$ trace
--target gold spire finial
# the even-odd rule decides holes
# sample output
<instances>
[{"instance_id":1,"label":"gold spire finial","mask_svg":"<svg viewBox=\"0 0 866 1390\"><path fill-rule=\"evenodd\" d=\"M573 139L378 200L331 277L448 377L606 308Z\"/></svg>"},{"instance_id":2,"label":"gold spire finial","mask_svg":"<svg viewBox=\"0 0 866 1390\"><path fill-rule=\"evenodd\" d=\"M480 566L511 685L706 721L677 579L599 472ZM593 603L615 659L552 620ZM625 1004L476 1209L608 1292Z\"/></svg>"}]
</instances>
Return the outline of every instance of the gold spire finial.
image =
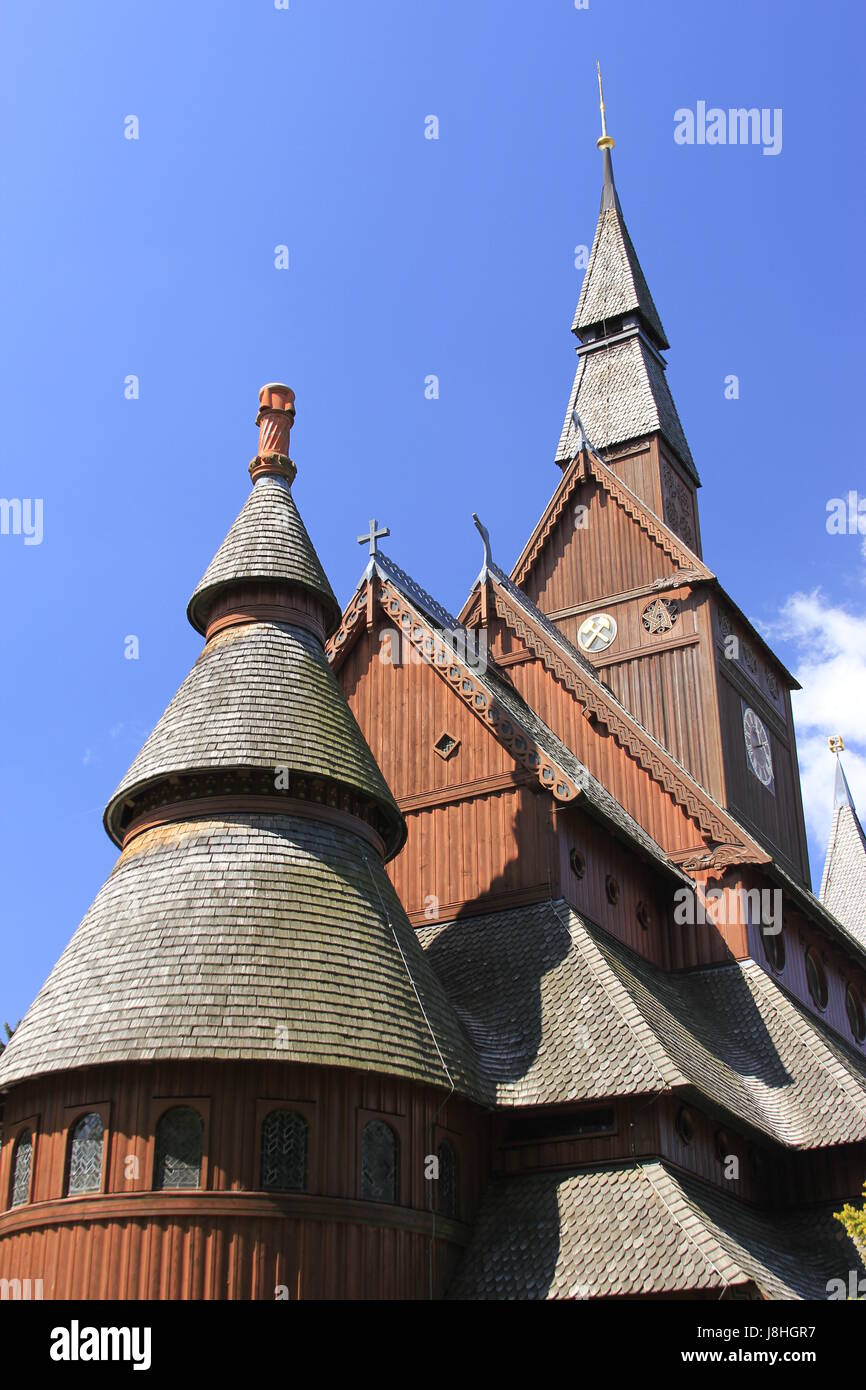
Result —
<instances>
[{"instance_id":1,"label":"gold spire finial","mask_svg":"<svg viewBox=\"0 0 866 1390\"><path fill-rule=\"evenodd\" d=\"M838 755L842 751L844 751L844 741L842 736L837 734L828 738L828 745L831 752Z\"/></svg>"},{"instance_id":2,"label":"gold spire finial","mask_svg":"<svg viewBox=\"0 0 866 1390\"><path fill-rule=\"evenodd\" d=\"M597 59L597 70L600 104L602 134L596 142L598 150L611 149L614 147L614 141L612 137L608 135L606 125L605 103L604 102L600 63Z\"/></svg>"}]
</instances>

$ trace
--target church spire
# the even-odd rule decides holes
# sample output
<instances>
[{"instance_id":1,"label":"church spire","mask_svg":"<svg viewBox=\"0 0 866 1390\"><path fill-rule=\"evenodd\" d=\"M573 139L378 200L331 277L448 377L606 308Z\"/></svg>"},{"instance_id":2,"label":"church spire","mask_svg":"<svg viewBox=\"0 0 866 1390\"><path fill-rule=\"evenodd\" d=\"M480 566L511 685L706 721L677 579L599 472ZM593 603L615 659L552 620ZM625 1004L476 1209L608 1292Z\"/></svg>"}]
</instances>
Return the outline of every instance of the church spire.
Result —
<instances>
[{"instance_id":1,"label":"church spire","mask_svg":"<svg viewBox=\"0 0 866 1390\"><path fill-rule=\"evenodd\" d=\"M596 64L599 90L599 98L601 121L601 134L596 143L598 149L602 152L603 168L603 183L601 211L612 209L616 206L616 194L613 176L612 161L610 152L614 147L615 142L608 133L606 123L606 110L604 100L601 70L599 60Z\"/></svg>"},{"instance_id":2,"label":"church spire","mask_svg":"<svg viewBox=\"0 0 866 1390\"><path fill-rule=\"evenodd\" d=\"M833 819L821 884L820 897L823 904L866 946L866 838L857 813L841 760L844 742L841 736L836 735L829 739L829 747L836 757Z\"/></svg>"},{"instance_id":3,"label":"church spire","mask_svg":"<svg viewBox=\"0 0 866 1390\"><path fill-rule=\"evenodd\" d=\"M572 328L579 342L580 358L555 461L565 468L580 447L571 415L576 409L590 437L602 448L657 433L662 434L694 482L700 481L665 378L665 362L660 354L670 346L627 228L615 184L612 161L613 138L608 132L600 68L597 64L602 133L596 142L602 156L602 196L597 224Z\"/></svg>"}]
</instances>

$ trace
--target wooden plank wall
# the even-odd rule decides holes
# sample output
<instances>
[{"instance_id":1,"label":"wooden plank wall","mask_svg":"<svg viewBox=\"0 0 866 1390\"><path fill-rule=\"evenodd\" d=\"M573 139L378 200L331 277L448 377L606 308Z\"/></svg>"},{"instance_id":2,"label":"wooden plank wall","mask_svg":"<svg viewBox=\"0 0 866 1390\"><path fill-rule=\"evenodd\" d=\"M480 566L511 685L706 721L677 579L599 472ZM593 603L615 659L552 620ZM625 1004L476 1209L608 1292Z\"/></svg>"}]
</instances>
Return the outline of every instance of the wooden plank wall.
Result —
<instances>
[{"instance_id":1,"label":"wooden plank wall","mask_svg":"<svg viewBox=\"0 0 866 1390\"><path fill-rule=\"evenodd\" d=\"M660 577L674 574L677 568L661 546L649 536L599 484L590 479L578 485L557 521L523 585L530 598L546 613L557 612L607 596L617 595L648 587ZM578 517L574 509L579 506L588 508L585 516Z\"/></svg>"},{"instance_id":2,"label":"wooden plank wall","mask_svg":"<svg viewBox=\"0 0 866 1390\"><path fill-rule=\"evenodd\" d=\"M729 663L719 660L718 680L727 805L742 822L765 843L793 876L808 885L809 875L799 791L799 773L789 733L779 717L732 669ZM765 787L748 767L743 730L743 701L754 709L763 721L770 737L775 781L774 791Z\"/></svg>"},{"instance_id":3,"label":"wooden plank wall","mask_svg":"<svg viewBox=\"0 0 866 1390\"><path fill-rule=\"evenodd\" d=\"M699 827L660 785L601 727L595 727L586 720L574 695L524 649L500 619L492 618L490 626L490 649L496 660L503 658L509 675L521 695L628 812L659 844L672 853L705 847Z\"/></svg>"},{"instance_id":4,"label":"wooden plank wall","mask_svg":"<svg viewBox=\"0 0 866 1390\"><path fill-rule=\"evenodd\" d=\"M651 599L646 593L615 603L605 603L604 610L616 620L618 629L614 646L598 657L589 657L599 674L633 715L717 798L723 793L714 703L704 675L705 654L701 645L700 611L705 600L684 587L664 594L665 599L675 602L679 608L676 625L667 636L648 633L641 617ZM577 646L577 632L588 611L583 609L576 615L556 620L569 640Z\"/></svg>"},{"instance_id":5,"label":"wooden plank wall","mask_svg":"<svg viewBox=\"0 0 866 1390\"><path fill-rule=\"evenodd\" d=\"M424 1176L425 1159L442 1137L450 1139L457 1154L461 1222L472 1219L488 1171L487 1118L470 1103L397 1079L333 1069L274 1064L164 1063L93 1069L12 1089L6 1104L6 1141L0 1154L0 1265L6 1278L43 1278L46 1297L273 1298L275 1284L288 1283L294 1297L426 1297L431 1184ZM201 1192L153 1192L154 1132L157 1116L180 1098L206 1113L206 1174ZM305 1194L265 1194L258 1189L259 1128L270 1103L303 1105L310 1125L308 1186ZM359 1139L363 1120L372 1114L391 1123L401 1138L399 1206L360 1201ZM63 1198L70 1128L83 1112L97 1104L108 1105L107 1149L103 1195ZM35 1114L36 1139L31 1204L9 1210L11 1163L16 1123ZM465 1224L441 1223L440 1280L466 1236Z\"/></svg>"},{"instance_id":6,"label":"wooden plank wall","mask_svg":"<svg viewBox=\"0 0 866 1390\"><path fill-rule=\"evenodd\" d=\"M670 967L670 923L673 910L673 886L639 858L634 851L577 807L557 809L559 876L562 895L580 912L636 952L662 967ZM569 862L573 847L583 856L586 868L582 878L576 875ZM648 903L651 913L649 927L642 927L636 911L640 902ZM606 886L608 876L613 876L620 890L617 904L610 903Z\"/></svg>"},{"instance_id":7,"label":"wooden plank wall","mask_svg":"<svg viewBox=\"0 0 866 1390\"><path fill-rule=\"evenodd\" d=\"M747 929L748 953L787 992L795 997L809 1013L821 1019L840 1035L850 1047L866 1059L866 1040L858 1044L849 1025L845 1003L845 987L850 981L866 1005L866 970L850 955L813 925L787 901L783 892L782 897L785 962L783 970L777 974L768 961L764 945L764 937L758 922L750 922ZM824 966L828 989L828 1004L822 1013L810 996L806 973L806 951L811 947L818 953ZM766 885L772 891L773 885L766 881Z\"/></svg>"}]
</instances>

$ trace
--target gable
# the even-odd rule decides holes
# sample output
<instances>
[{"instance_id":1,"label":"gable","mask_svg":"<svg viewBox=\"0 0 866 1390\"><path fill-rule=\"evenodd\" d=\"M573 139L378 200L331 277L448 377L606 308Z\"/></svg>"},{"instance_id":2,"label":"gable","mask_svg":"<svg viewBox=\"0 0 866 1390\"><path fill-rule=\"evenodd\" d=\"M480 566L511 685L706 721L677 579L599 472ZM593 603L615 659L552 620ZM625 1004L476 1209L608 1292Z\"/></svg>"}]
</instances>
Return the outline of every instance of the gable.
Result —
<instances>
[{"instance_id":1,"label":"gable","mask_svg":"<svg viewBox=\"0 0 866 1390\"><path fill-rule=\"evenodd\" d=\"M584 449L569 467L522 552L511 576L546 613L555 614L605 595L626 594L674 576L712 577L698 556L616 472L589 449ZM631 460L630 476L645 492L650 486L646 463L642 470Z\"/></svg>"},{"instance_id":2,"label":"gable","mask_svg":"<svg viewBox=\"0 0 866 1390\"><path fill-rule=\"evenodd\" d=\"M408 797L430 796L515 772L515 760L394 625L378 608L371 631L363 630L341 664L338 676L350 708L366 736L392 793L400 804ZM444 733L456 740L458 747L446 760L435 751L435 744Z\"/></svg>"}]
</instances>

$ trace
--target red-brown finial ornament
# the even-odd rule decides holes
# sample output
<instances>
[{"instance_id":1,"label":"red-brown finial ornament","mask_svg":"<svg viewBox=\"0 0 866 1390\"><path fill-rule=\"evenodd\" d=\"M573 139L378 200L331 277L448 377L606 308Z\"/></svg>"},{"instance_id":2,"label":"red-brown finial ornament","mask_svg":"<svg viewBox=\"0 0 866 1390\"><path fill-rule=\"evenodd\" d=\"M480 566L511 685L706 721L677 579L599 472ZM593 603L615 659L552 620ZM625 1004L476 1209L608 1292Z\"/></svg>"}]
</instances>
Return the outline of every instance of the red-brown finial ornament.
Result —
<instances>
[{"instance_id":1,"label":"red-brown finial ornament","mask_svg":"<svg viewBox=\"0 0 866 1390\"><path fill-rule=\"evenodd\" d=\"M290 434L295 418L295 395L292 389L280 383L268 383L259 390L259 408L256 419L259 430L259 444L257 456L251 461L249 472L254 483L262 476L270 474L286 478L290 484L296 475L296 468L289 456Z\"/></svg>"}]
</instances>

